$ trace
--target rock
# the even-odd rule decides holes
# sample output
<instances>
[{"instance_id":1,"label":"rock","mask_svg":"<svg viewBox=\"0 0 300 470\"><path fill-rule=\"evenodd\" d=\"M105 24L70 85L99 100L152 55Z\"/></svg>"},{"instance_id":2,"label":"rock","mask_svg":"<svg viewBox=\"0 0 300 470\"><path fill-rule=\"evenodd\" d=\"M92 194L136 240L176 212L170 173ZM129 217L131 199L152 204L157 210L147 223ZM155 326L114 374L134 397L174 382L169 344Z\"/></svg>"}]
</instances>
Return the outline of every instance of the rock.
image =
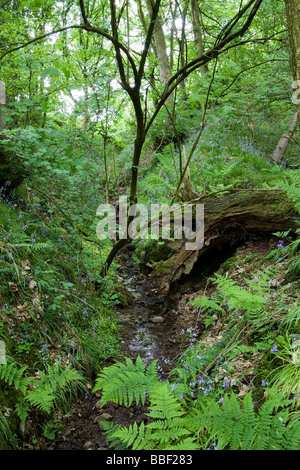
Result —
<instances>
[{"instance_id":1,"label":"rock","mask_svg":"<svg viewBox=\"0 0 300 470\"><path fill-rule=\"evenodd\" d=\"M108 413L102 413L101 415L100 413L99 419L98 417L99 421L103 420L107 421L105 420L110 420L112 419L112 415Z\"/></svg>"},{"instance_id":2,"label":"rock","mask_svg":"<svg viewBox=\"0 0 300 470\"><path fill-rule=\"evenodd\" d=\"M123 284L117 283L114 288L114 290L118 297L119 302L122 307L126 307L133 303L133 298L132 294L122 285Z\"/></svg>"},{"instance_id":3,"label":"rock","mask_svg":"<svg viewBox=\"0 0 300 470\"><path fill-rule=\"evenodd\" d=\"M92 447L93 445L94 444L90 441L88 441L84 444L84 448L87 449Z\"/></svg>"},{"instance_id":4,"label":"rock","mask_svg":"<svg viewBox=\"0 0 300 470\"><path fill-rule=\"evenodd\" d=\"M97 409L100 409L101 407L101 399L97 401L95 405L96 410Z\"/></svg>"},{"instance_id":5,"label":"rock","mask_svg":"<svg viewBox=\"0 0 300 470\"><path fill-rule=\"evenodd\" d=\"M164 318L161 316L154 316L156 317L152 317L151 320L153 323L160 323L164 322Z\"/></svg>"}]
</instances>

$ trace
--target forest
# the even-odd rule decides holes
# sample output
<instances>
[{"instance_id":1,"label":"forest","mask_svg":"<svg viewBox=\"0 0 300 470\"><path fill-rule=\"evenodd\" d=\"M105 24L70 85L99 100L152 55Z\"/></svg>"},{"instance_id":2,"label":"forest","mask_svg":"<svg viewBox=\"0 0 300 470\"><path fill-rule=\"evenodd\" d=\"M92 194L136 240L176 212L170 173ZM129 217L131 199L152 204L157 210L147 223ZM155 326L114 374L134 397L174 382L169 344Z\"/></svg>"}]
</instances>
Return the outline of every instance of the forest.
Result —
<instances>
[{"instance_id":1,"label":"forest","mask_svg":"<svg viewBox=\"0 0 300 470\"><path fill-rule=\"evenodd\" d=\"M197 450L300 451L300 0L0 0L0 450L90 450L131 456L140 451L169 451L185 465Z\"/></svg>"}]
</instances>

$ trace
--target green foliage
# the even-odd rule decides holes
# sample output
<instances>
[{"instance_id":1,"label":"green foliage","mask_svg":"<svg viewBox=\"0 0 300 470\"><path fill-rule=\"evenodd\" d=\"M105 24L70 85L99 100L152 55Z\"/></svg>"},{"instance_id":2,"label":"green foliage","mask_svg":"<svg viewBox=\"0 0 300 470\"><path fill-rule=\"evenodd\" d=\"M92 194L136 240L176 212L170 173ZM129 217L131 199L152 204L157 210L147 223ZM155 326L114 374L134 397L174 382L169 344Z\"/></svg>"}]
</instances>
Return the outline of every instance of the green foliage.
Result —
<instances>
[{"instance_id":1,"label":"green foliage","mask_svg":"<svg viewBox=\"0 0 300 470\"><path fill-rule=\"evenodd\" d=\"M272 389L272 393L276 392L282 397L286 399L293 399L292 404L298 409L300 405L300 342L299 335L288 335L287 333L286 337L281 336L281 335L276 338L276 343L274 346L274 356L273 361L275 364L269 376Z\"/></svg>"},{"instance_id":2,"label":"green foliage","mask_svg":"<svg viewBox=\"0 0 300 470\"><path fill-rule=\"evenodd\" d=\"M24 383L23 379L21 382L22 375L23 377L24 372L27 368L26 367L20 368L17 367L15 363L11 362L13 363L6 365L1 365L0 368L0 379L6 382L9 386L13 385L13 386L16 390L20 389L23 393L24 391Z\"/></svg>"},{"instance_id":3,"label":"green foliage","mask_svg":"<svg viewBox=\"0 0 300 470\"><path fill-rule=\"evenodd\" d=\"M62 368L58 363L53 367L45 364L45 371L39 369L35 376L29 376L25 374L26 367L19 368L16 363L12 362L9 364L4 364L0 365L0 386L16 393L15 414L25 427L28 416L34 411L41 415L42 420L44 415L49 415L55 408L66 410L73 398L77 397L80 392L85 389L85 379L74 369L70 367ZM9 423L1 413L0 416L1 422L0 427L3 431L8 443L12 434L12 431ZM16 439L12 439L11 442L16 444Z\"/></svg>"},{"instance_id":4,"label":"green foliage","mask_svg":"<svg viewBox=\"0 0 300 470\"><path fill-rule=\"evenodd\" d=\"M184 410L181 404L173 395L170 390L169 384L165 383L158 383L150 390L149 397L151 404L151 411L145 414L153 419L146 427L143 422L139 428L136 423L128 428L119 426L114 430L109 432L109 440L120 440L122 444L135 450L148 450L152 449L163 450L178 450L182 449L189 450L195 450L197 446L188 429L184 428L184 421L182 417Z\"/></svg>"},{"instance_id":5,"label":"green foliage","mask_svg":"<svg viewBox=\"0 0 300 470\"><path fill-rule=\"evenodd\" d=\"M64 407L73 397L73 395L77 396L78 390L82 389L84 384L84 378L76 370L69 367L62 369L60 365L56 364L54 368L46 364L46 372L39 371L38 387L35 380L35 389L27 391L25 398L28 402L40 411L45 412L49 414L53 409L55 407Z\"/></svg>"},{"instance_id":6,"label":"green foliage","mask_svg":"<svg viewBox=\"0 0 300 470\"><path fill-rule=\"evenodd\" d=\"M7 419L3 414L1 410L0 412L0 450L7 450L7 447L6 443L10 443L9 446L10 449L17 449L18 445L18 443L16 437L13 433Z\"/></svg>"},{"instance_id":7,"label":"green foliage","mask_svg":"<svg viewBox=\"0 0 300 470\"><path fill-rule=\"evenodd\" d=\"M208 398L204 403L199 405L198 417L202 425L206 430L209 437L207 447L213 440L218 450L222 450L227 448L231 450L288 450L290 449L299 450L300 442L299 432L300 426L299 422L290 422L290 418L288 410L283 410L275 414L274 409L279 406L283 407L290 403L282 401L280 398L273 398L262 404L256 414L253 408L253 404L250 393L245 396L241 405L239 399L233 394L224 397L222 404L216 402L212 399Z\"/></svg>"},{"instance_id":8,"label":"green foliage","mask_svg":"<svg viewBox=\"0 0 300 470\"><path fill-rule=\"evenodd\" d=\"M110 400L118 404L128 406L132 403L129 394L138 402L145 403L144 392L147 388L147 403L150 411L145 414L152 419L146 425L143 421L139 427L136 422L128 427L109 423L103 426L107 433L107 438L115 448L129 448L133 450L146 450L153 449L176 450L183 449L188 450L205 449L212 445L217 449L244 450L269 450L300 449L299 429L300 423L291 419L288 407L292 401L284 400L279 396L271 397L262 404L256 414L251 393L246 394L242 402L237 397L234 393L225 396L217 402L215 398L202 395L192 406L188 401L178 396L177 383L171 383L167 381L159 382L155 373L156 360L147 367L153 370L151 373L142 365L139 357L135 365L127 357L126 364L116 364L108 368L105 372L105 381L101 375L94 390L102 390L103 404ZM281 411L273 413L280 405ZM121 389L121 393L117 393L117 386ZM111 385L111 379L116 381Z\"/></svg>"},{"instance_id":9,"label":"green foliage","mask_svg":"<svg viewBox=\"0 0 300 470\"><path fill-rule=\"evenodd\" d=\"M128 358L126 358L126 364L117 363L103 371L96 380L94 391L102 390L102 397L101 404L104 404L109 401L114 401L129 407L135 399L137 404L141 401L142 405L145 403L147 394L157 379L158 376L156 366L156 361L153 362L146 368L139 355L135 364Z\"/></svg>"}]
</instances>

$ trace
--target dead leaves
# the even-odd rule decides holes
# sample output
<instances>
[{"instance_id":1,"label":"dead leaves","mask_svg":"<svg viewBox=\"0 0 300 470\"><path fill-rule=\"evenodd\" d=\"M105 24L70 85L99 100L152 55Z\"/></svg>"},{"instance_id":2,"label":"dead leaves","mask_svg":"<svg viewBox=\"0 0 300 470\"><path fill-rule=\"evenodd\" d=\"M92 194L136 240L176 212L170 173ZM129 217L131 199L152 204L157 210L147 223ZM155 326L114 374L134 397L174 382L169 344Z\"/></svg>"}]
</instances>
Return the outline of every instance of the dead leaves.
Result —
<instances>
[{"instance_id":1,"label":"dead leaves","mask_svg":"<svg viewBox=\"0 0 300 470\"><path fill-rule=\"evenodd\" d=\"M28 260L24 260L20 262L24 270L25 271L29 271L31 270L29 261ZM24 274L23 271L22 274ZM26 275L26 272L25 273Z\"/></svg>"},{"instance_id":2,"label":"dead leaves","mask_svg":"<svg viewBox=\"0 0 300 470\"><path fill-rule=\"evenodd\" d=\"M17 284L12 282L8 282L8 285L13 293L17 293L18 291L18 286Z\"/></svg>"},{"instance_id":3,"label":"dead leaves","mask_svg":"<svg viewBox=\"0 0 300 470\"><path fill-rule=\"evenodd\" d=\"M22 323L32 318L32 315L26 310L28 310L26 305L25 304L21 304L19 305L13 309L13 311L18 322L21 323Z\"/></svg>"}]
</instances>

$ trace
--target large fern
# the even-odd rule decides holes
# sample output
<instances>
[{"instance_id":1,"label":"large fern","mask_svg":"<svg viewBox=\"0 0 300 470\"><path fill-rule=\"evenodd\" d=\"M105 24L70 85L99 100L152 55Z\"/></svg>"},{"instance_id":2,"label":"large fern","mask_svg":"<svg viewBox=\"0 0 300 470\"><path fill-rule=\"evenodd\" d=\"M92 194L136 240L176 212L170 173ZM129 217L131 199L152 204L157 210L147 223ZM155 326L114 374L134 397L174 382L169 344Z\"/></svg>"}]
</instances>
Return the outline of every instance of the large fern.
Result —
<instances>
[{"instance_id":1,"label":"large fern","mask_svg":"<svg viewBox=\"0 0 300 470\"><path fill-rule=\"evenodd\" d=\"M52 411L55 406L63 406L67 403L68 399L84 386L84 379L77 371L68 366L64 370L58 363L53 367L46 365L44 371L39 371L38 376L24 376L27 367L19 368L16 363L12 362L13 363L0 365L0 380L4 381L8 386L13 388L19 392L19 398L16 404L16 413L24 424L32 406L38 411L48 414Z\"/></svg>"},{"instance_id":2,"label":"large fern","mask_svg":"<svg viewBox=\"0 0 300 470\"><path fill-rule=\"evenodd\" d=\"M200 401L192 402L192 406L174 392L176 386L167 381L162 382L158 381L155 360L146 368L139 357L134 365L130 359L126 359L126 364L115 364L104 371L98 379L94 390L102 390L102 404L111 401L128 406L135 401L145 403L147 394L149 412L145 414L152 419L148 424L143 423L139 426L135 423L126 427L110 423L104 426L109 441L117 448L130 448L134 450L148 449L169 450L180 450L207 449L212 442L216 443L218 449L247 450L300 449L300 424L298 419L291 420L289 412L291 400L283 400L279 397L269 397L260 408L258 412L254 411L251 393L246 394L242 402L235 394L225 395L222 403L211 397L202 395Z\"/></svg>"},{"instance_id":3,"label":"large fern","mask_svg":"<svg viewBox=\"0 0 300 470\"><path fill-rule=\"evenodd\" d=\"M266 282L265 278L266 274L262 275L261 273L260 283L251 283L252 292L249 290L238 285L231 279L220 275L216 275L215 284L217 285L218 291L223 294L227 302L229 310L232 311L239 309L245 310L249 315L256 311L261 311L266 302L264 295L263 288ZM247 284L250 284L249 280Z\"/></svg>"},{"instance_id":4,"label":"large fern","mask_svg":"<svg viewBox=\"0 0 300 470\"><path fill-rule=\"evenodd\" d=\"M46 365L46 372L39 371L40 380L34 380L34 390L27 390L25 398L27 402L28 402L39 410L49 414L56 405L64 406L67 401L66 394L67 394L71 397L76 394L78 388L83 387L83 377L74 369L72 369L70 365L63 369L58 363L53 367Z\"/></svg>"},{"instance_id":5,"label":"large fern","mask_svg":"<svg viewBox=\"0 0 300 470\"><path fill-rule=\"evenodd\" d=\"M142 404L144 404L148 395L150 390L158 380L158 374L156 366L157 361L151 361L147 369L139 355L134 365L130 358L126 358L126 363L117 363L103 370L97 379L95 384L94 391L102 390L102 397L101 401L102 405L109 401L113 401L121 405L130 406L134 399L137 404L141 401Z\"/></svg>"},{"instance_id":6,"label":"large fern","mask_svg":"<svg viewBox=\"0 0 300 470\"><path fill-rule=\"evenodd\" d=\"M251 395L249 392L245 397L241 405L239 400L234 393L229 396L225 396L222 404L218 403L210 398L200 404L201 413L201 423L209 437L209 442L215 441L218 449L243 450L282 450L287 449L300 450L300 421L289 422L289 411L283 407L289 403L273 398L265 401L256 415L254 411ZM283 410L277 413L273 412L280 404Z\"/></svg>"},{"instance_id":7,"label":"large fern","mask_svg":"<svg viewBox=\"0 0 300 470\"><path fill-rule=\"evenodd\" d=\"M118 426L112 429L110 425L107 429L108 431L108 440L115 442L120 441L126 448L130 447L133 450L148 450L152 449L167 450L176 450L183 449L190 450L197 449L197 444L188 429L184 427L185 420L181 417L185 414L182 404L175 398L170 389L170 384L167 382L158 382L151 390L149 396L151 412L145 414L153 419L147 426L143 423L138 427L136 422L128 427Z\"/></svg>"}]
</instances>

